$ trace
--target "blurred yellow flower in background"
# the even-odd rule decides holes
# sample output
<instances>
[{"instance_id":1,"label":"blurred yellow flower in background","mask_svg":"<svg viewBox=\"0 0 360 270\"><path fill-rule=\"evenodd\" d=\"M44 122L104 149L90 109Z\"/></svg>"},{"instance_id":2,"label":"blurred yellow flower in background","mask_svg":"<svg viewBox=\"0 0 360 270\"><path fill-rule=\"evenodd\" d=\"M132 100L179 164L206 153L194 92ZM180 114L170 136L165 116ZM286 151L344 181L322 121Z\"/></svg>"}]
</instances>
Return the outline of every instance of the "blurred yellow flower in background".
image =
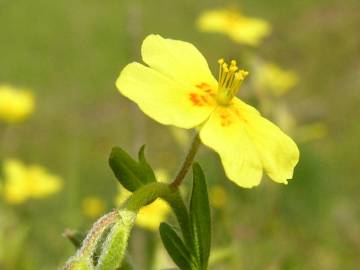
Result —
<instances>
[{"instance_id":1,"label":"blurred yellow flower in background","mask_svg":"<svg viewBox=\"0 0 360 270\"><path fill-rule=\"evenodd\" d=\"M10 159L3 162L3 169L4 179L2 191L5 201L11 204L19 204L24 202L29 199L38 199L46 197L59 191L62 186L62 181L60 177L49 173L42 167L37 165L25 166L21 161L14 159Z\"/></svg>"},{"instance_id":2,"label":"blurred yellow flower in background","mask_svg":"<svg viewBox=\"0 0 360 270\"><path fill-rule=\"evenodd\" d=\"M255 82L258 88L269 91L272 95L276 96L280 96L284 94L295 86L298 82L298 77L296 73L292 71L283 69L273 63L265 62L267 63L261 63L255 67L256 69Z\"/></svg>"},{"instance_id":3,"label":"blurred yellow flower in background","mask_svg":"<svg viewBox=\"0 0 360 270\"><path fill-rule=\"evenodd\" d=\"M203 56L192 44L177 40L165 39L158 35L149 35L143 42L141 51L143 60L150 67L134 62L126 66L122 71L116 83L118 89L126 97L138 104L142 111L155 120L166 125L172 125L183 128L197 128L202 142L219 154L227 176L231 180L243 187L250 188L259 184L264 171L275 182L286 184L288 179L292 178L294 169L299 159L299 151L294 141L268 120L262 117L256 109L240 100L236 95L248 72L239 69L234 59L229 66L223 59L219 60L219 73L218 82L212 75L206 60Z\"/></svg>"},{"instance_id":4,"label":"blurred yellow flower in background","mask_svg":"<svg viewBox=\"0 0 360 270\"><path fill-rule=\"evenodd\" d=\"M29 90L17 89L11 86L7 85L0 85L0 120L2 120L11 123L22 121L32 113L34 109L34 98L32 94Z\"/></svg>"},{"instance_id":5,"label":"blurred yellow flower in background","mask_svg":"<svg viewBox=\"0 0 360 270\"><path fill-rule=\"evenodd\" d=\"M156 199L154 202L140 209L136 222L137 225L142 228L154 231L158 230L160 223L165 221L167 216L168 215L170 211L170 207L169 206L164 200L160 199Z\"/></svg>"},{"instance_id":6,"label":"blurred yellow flower in background","mask_svg":"<svg viewBox=\"0 0 360 270\"><path fill-rule=\"evenodd\" d=\"M211 10L203 12L199 17L197 21L197 25L200 31L207 32L211 32L222 33L227 35L236 42L245 44L253 46L258 46L263 39L271 33L271 26L264 20L245 16L236 10L234 9L220 9L216 10Z\"/></svg>"},{"instance_id":7,"label":"blurred yellow flower in background","mask_svg":"<svg viewBox=\"0 0 360 270\"><path fill-rule=\"evenodd\" d=\"M158 230L160 223L166 220L166 218L170 212L170 206L166 202L161 199L158 199L153 202L145 207L141 208L137 216L136 225L142 228L154 231ZM123 188L119 186L119 192L115 199L115 205L119 206L124 203L131 194L132 193ZM168 173L165 169L159 168L154 171L157 181L163 182L168 180Z\"/></svg>"},{"instance_id":8,"label":"blurred yellow flower in background","mask_svg":"<svg viewBox=\"0 0 360 270\"><path fill-rule=\"evenodd\" d=\"M85 197L82 201L82 211L84 214L86 216L90 218L96 218L100 216L105 210L105 205L104 201L100 198L95 196L87 196L89 197Z\"/></svg>"},{"instance_id":9,"label":"blurred yellow flower in background","mask_svg":"<svg viewBox=\"0 0 360 270\"><path fill-rule=\"evenodd\" d=\"M210 187L209 195L210 199L211 205L216 208L224 208L228 200L228 195L225 189L220 185L215 185Z\"/></svg>"}]
</instances>

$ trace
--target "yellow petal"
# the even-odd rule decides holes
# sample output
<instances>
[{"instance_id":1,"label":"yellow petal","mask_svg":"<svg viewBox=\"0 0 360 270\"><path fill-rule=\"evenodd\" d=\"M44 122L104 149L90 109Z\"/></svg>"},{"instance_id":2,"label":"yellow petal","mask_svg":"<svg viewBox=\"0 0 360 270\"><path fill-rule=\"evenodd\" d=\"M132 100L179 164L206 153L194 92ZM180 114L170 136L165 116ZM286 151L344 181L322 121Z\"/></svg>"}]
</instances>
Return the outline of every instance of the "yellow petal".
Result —
<instances>
[{"instance_id":1,"label":"yellow petal","mask_svg":"<svg viewBox=\"0 0 360 270\"><path fill-rule=\"evenodd\" d=\"M209 193L211 205L216 208L224 208L226 205L228 201L228 195L225 188L221 185L215 185L210 187Z\"/></svg>"},{"instance_id":2,"label":"yellow petal","mask_svg":"<svg viewBox=\"0 0 360 270\"><path fill-rule=\"evenodd\" d=\"M151 230L154 231L158 230L159 227L161 222L164 222L167 216L170 211L170 207L169 206L166 202L161 199L156 199L154 202L148 205L141 208L138 214L136 221L136 225L145 229Z\"/></svg>"},{"instance_id":3,"label":"yellow petal","mask_svg":"<svg viewBox=\"0 0 360 270\"><path fill-rule=\"evenodd\" d=\"M3 188L4 198L8 203L13 204L19 204L23 202L28 199L28 189L27 191L28 186L26 180L26 169L24 165L19 161L14 159L10 159L3 162L3 167L5 180Z\"/></svg>"},{"instance_id":4,"label":"yellow petal","mask_svg":"<svg viewBox=\"0 0 360 270\"><path fill-rule=\"evenodd\" d=\"M0 119L8 122L13 123L21 121L33 112L34 108L34 98L32 94L29 90L17 89L11 86L5 85L0 85Z\"/></svg>"},{"instance_id":5,"label":"yellow petal","mask_svg":"<svg viewBox=\"0 0 360 270\"><path fill-rule=\"evenodd\" d=\"M258 46L263 38L270 34L271 30L270 26L267 22L260 19L250 18L243 18L242 20L238 21L234 27L229 31L230 37L234 40L240 43L243 43L254 46Z\"/></svg>"},{"instance_id":6,"label":"yellow petal","mask_svg":"<svg viewBox=\"0 0 360 270\"><path fill-rule=\"evenodd\" d=\"M258 113L254 113L254 110L251 111L242 109L245 103L236 98L234 101L236 107L241 113L246 129L258 152L262 162L265 172L270 178L276 182L287 184L287 180L293 178L293 171L299 159L299 151L297 146L293 140L283 132L278 127L268 120L264 118Z\"/></svg>"},{"instance_id":7,"label":"yellow petal","mask_svg":"<svg viewBox=\"0 0 360 270\"><path fill-rule=\"evenodd\" d=\"M198 22L198 26L201 31L210 32L214 32L226 34L236 42L242 43L254 46L258 45L263 38L271 33L271 28L269 24L265 21L261 19L247 17L238 12L234 10L221 9L219 10L215 10L207 11L200 15Z\"/></svg>"},{"instance_id":8,"label":"yellow petal","mask_svg":"<svg viewBox=\"0 0 360 270\"><path fill-rule=\"evenodd\" d=\"M100 216L105 210L105 205L104 201L100 198L95 196L87 196L89 197L85 197L82 202L82 211L84 214L86 216L90 218L95 218Z\"/></svg>"},{"instance_id":9,"label":"yellow petal","mask_svg":"<svg viewBox=\"0 0 360 270\"><path fill-rule=\"evenodd\" d=\"M59 191L62 185L61 178L50 174L43 168L39 166L25 166L21 161L13 159L15 160L6 160L4 163L4 171L5 177L4 192L5 200L10 203L17 204L21 203L31 198L42 198Z\"/></svg>"},{"instance_id":10,"label":"yellow petal","mask_svg":"<svg viewBox=\"0 0 360 270\"><path fill-rule=\"evenodd\" d=\"M155 70L138 63L131 63L124 68L119 77L116 83L117 87L122 94L138 104L143 112L155 120L163 124L172 125L183 128L191 128L198 125L208 118L216 103L213 97L214 94L208 91L214 91L209 86L204 88L199 80L197 84L189 85L182 82L178 82Z\"/></svg>"},{"instance_id":11,"label":"yellow petal","mask_svg":"<svg viewBox=\"0 0 360 270\"><path fill-rule=\"evenodd\" d=\"M206 60L202 54L197 49L197 48L190 43L182 41L164 38L159 35L148 35L145 39L142 45L142 50L141 50L143 61L151 67L166 76L183 85L192 86L202 83L208 83L212 89L217 90L217 82L211 73Z\"/></svg>"},{"instance_id":12,"label":"yellow petal","mask_svg":"<svg viewBox=\"0 0 360 270\"><path fill-rule=\"evenodd\" d=\"M217 152L220 156L226 174L228 178L240 186L247 188L250 188L259 184L262 176L262 164L260 158L254 145L247 133L244 125L237 115L237 112L230 107L218 107L201 129L200 132L200 137L203 143Z\"/></svg>"},{"instance_id":13,"label":"yellow petal","mask_svg":"<svg viewBox=\"0 0 360 270\"><path fill-rule=\"evenodd\" d=\"M242 187L252 187L260 184L263 169L271 179L280 183L287 183L287 179L291 179L293 174L293 170L299 159L299 152L295 143L275 125L261 116L254 108L235 98L231 106L225 107L219 107L212 115L209 120L200 131L200 136L203 143L214 149L220 156L226 173L230 180L235 182Z\"/></svg>"},{"instance_id":14,"label":"yellow petal","mask_svg":"<svg viewBox=\"0 0 360 270\"><path fill-rule=\"evenodd\" d=\"M201 14L199 18L198 17L197 25L198 27L201 31L210 32L228 33L228 28L231 23L230 21L229 12L226 10L210 10L212 11L207 11ZM237 15L236 17L233 19L237 19Z\"/></svg>"},{"instance_id":15,"label":"yellow petal","mask_svg":"<svg viewBox=\"0 0 360 270\"><path fill-rule=\"evenodd\" d=\"M60 177L53 175L49 173L43 168L39 166L33 165L35 166L29 166L28 171L28 177L29 187L28 194L33 198L42 198L48 196L57 192L61 189L62 185L62 181Z\"/></svg>"}]
</instances>

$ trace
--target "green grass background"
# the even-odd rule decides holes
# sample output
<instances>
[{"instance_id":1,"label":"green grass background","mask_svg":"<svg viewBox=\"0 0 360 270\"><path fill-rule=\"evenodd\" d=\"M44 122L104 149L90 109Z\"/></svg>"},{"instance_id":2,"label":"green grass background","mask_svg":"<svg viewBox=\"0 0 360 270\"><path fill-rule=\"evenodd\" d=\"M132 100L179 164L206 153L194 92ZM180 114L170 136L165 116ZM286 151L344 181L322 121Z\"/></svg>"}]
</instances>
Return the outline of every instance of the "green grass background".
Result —
<instances>
[{"instance_id":1,"label":"green grass background","mask_svg":"<svg viewBox=\"0 0 360 270\"><path fill-rule=\"evenodd\" d=\"M40 163L63 177L65 182L62 192L50 198L15 207L1 204L0 219L14 219L10 240L0 243L2 250L14 245L24 231L28 232L24 242L18 252L8 255L15 257L12 267L0 265L0 269L57 269L75 250L61 234L66 227L87 230L93 221L84 218L80 208L82 197L89 195L99 195L107 201L109 211L116 192L116 182L107 164L107 158L112 146L119 145L134 154L140 145L147 144L147 152L154 167L164 167L174 174L185 150L177 144L169 129L156 123L141 113L134 104L122 97L115 88L114 83L122 67L132 60L140 61L139 51L142 39L149 33L158 33L166 37L190 41L200 49L214 68L217 59L224 56L236 58L244 48L221 35L200 33L193 27L197 16L203 9L239 5L247 14L267 19L273 26L273 33L256 51L259 55L296 71L300 78L299 86L285 97L300 124L321 120L328 126L329 132L324 139L300 145L302 158L296 169L294 180L286 187L274 184L266 179L260 187L249 190L240 189L225 179L217 155L203 148L199 158L211 182L224 185L231 200L223 212L214 211L214 246L233 246L233 253L213 269L357 269L360 262L360 183L358 173L360 162L360 124L360 35L360 2L356 0L284 0L268 1L264 0L224 1L156 0L152 1L108 0L104 1L88 0L59 1L39 0L0 0L0 82L29 87L34 91L37 100L36 113L23 124L0 130L2 136L0 158L16 157L30 163ZM131 246L141 246L142 237L135 237ZM142 254L134 252L134 260L141 260Z\"/></svg>"}]
</instances>

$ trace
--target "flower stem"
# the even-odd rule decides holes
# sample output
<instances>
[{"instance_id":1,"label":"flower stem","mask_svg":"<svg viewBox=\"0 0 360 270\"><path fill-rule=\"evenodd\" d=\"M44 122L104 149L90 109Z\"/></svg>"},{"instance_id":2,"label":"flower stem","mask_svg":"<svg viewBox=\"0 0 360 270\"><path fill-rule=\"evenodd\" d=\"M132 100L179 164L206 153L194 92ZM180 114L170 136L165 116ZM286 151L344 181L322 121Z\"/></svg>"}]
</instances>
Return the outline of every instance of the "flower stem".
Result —
<instances>
[{"instance_id":1,"label":"flower stem","mask_svg":"<svg viewBox=\"0 0 360 270\"><path fill-rule=\"evenodd\" d=\"M201 142L200 139L198 132L194 137L193 142L192 140L191 146L179 171L172 183L169 185L173 188L177 188L181 184L192 164Z\"/></svg>"}]
</instances>

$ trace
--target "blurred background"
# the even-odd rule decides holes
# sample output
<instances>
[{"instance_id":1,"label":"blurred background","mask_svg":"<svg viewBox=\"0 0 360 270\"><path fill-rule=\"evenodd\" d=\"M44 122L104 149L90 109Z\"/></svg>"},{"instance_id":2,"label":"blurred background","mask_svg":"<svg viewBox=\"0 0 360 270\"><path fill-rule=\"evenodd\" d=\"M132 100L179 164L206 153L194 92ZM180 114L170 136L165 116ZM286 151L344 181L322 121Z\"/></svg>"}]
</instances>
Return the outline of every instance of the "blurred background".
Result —
<instances>
[{"instance_id":1,"label":"blurred background","mask_svg":"<svg viewBox=\"0 0 360 270\"><path fill-rule=\"evenodd\" d=\"M360 261L360 182L355 172L359 169L360 103L360 2L356 0L284 0L270 1L260 0L226 1L214 0L102 1L88 0L56 1L0 0L0 84L29 89L34 99L34 111L24 119L15 123L0 120L0 158L3 165L10 159L21 161L24 166L40 166L52 176L51 181L61 183L45 196L27 195L26 199L15 202L5 196L0 199L0 270L29 269L55 269L63 264L76 250L62 234L66 228L87 231L98 216L115 207L115 199L118 195L118 184L106 162L112 146L119 145L135 156L142 143L147 145L147 154L151 164L165 174L168 181L173 177L186 150L191 132L160 125L146 116L132 103L120 95L115 87L115 81L121 69L130 61L140 61L140 45L145 36L151 33L191 42L205 55L216 76L218 58L237 59L240 65L251 72L238 97L257 107L295 138L301 150L301 158L292 181L286 186L276 184L265 177L260 186L249 190L237 187L226 179L217 154L203 147L198 158L208 177L214 222L212 269L357 269ZM256 46L234 41L225 33L201 32L195 23L204 11L225 8L236 10L247 16L265 20L273 30ZM174 265L164 254L157 232L138 227L131 238L130 255L137 269L163 269ZM281 71L275 68L262 72L266 67L275 66L290 72L290 81L281 94L270 91L272 85L261 75L270 72L269 78L281 77ZM0 175L2 190L6 190L7 174L5 164Z\"/></svg>"}]
</instances>

